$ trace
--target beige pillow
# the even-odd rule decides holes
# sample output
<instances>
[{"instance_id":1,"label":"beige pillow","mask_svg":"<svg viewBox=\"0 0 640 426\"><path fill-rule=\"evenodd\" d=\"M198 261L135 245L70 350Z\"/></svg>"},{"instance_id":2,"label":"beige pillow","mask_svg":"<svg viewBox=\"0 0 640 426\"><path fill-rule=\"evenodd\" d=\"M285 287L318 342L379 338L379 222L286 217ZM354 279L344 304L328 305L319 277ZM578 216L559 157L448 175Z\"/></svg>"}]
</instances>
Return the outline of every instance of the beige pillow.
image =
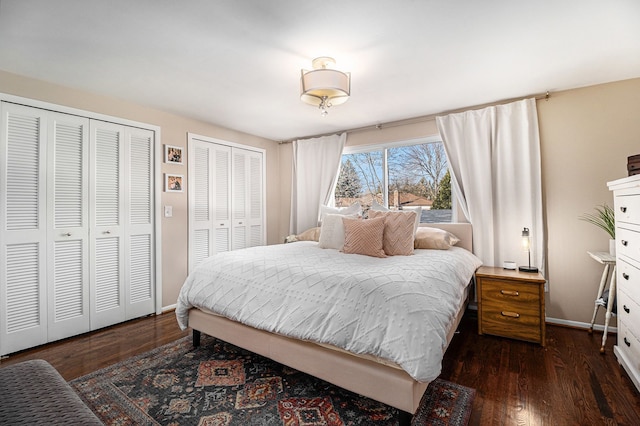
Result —
<instances>
[{"instance_id":1,"label":"beige pillow","mask_svg":"<svg viewBox=\"0 0 640 426\"><path fill-rule=\"evenodd\" d=\"M384 253L389 256L400 255L412 255L414 250L415 212L397 212L369 211L369 219L380 217L385 219L383 242Z\"/></svg>"},{"instance_id":2,"label":"beige pillow","mask_svg":"<svg viewBox=\"0 0 640 426\"><path fill-rule=\"evenodd\" d=\"M320 229L320 227L315 227L307 230L302 233L297 235L296 238L297 241L319 241Z\"/></svg>"},{"instance_id":3,"label":"beige pillow","mask_svg":"<svg viewBox=\"0 0 640 426\"><path fill-rule=\"evenodd\" d=\"M345 236L343 252L349 254L358 254L376 257L387 257L383 247L383 238L385 223L385 218L381 217L373 219L359 219L343 217Z\"/></svg>"},{"instance_id":4,"label":"beige pillow","mask_svg":"<svg viewBox=\"0 0 640 426\"><path fill-rule=\"evenodd\" d=\"M344 217L358 218L356 215L347 216L339 214L329 214L324 217L322 225L320 228L319 243L319 247L325 249L331 249L342 250L343 248L345 237L345 231L342 219Z\"/></svg>"},{"instance_id":5,"label":"beige pillow","mask_svg":"<svg viewBox=\"0 0 640 426\"><path fill-rule=\"evenodd\" d=\"M414 248L419 249L433 249L446 250L458 243L460 240L454 235L447 231L441 229L428 227L419 227L417 230L415 239Z\"/></svg>"}]
</instances>

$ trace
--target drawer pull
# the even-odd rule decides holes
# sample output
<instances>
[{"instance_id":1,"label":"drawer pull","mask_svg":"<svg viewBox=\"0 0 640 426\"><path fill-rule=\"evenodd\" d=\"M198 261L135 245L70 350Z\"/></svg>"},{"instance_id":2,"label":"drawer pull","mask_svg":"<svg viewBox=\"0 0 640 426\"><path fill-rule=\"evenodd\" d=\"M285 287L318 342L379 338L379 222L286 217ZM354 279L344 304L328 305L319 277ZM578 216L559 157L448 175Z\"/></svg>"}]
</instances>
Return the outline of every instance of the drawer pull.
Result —
<instances>
[{"instance_id":1,"label":"drawer pull","mask_svg":"<svg viewBox=\"0 0 640 426\"><path fill-rule=\"evenodd\" d=\"M626 213L627 209L627 207L623 206L621 206L620 209L622 213Z\"/></svg>"},{"instance_id":2,"label":"drawer pull","mask_svg":"<svg viewBox=\"0 0 640 426\"><path fill-rule=\"evenodd\" d=\"M630 313L630 309L626 306L628 305L624 305L623 308L626 313Z\"/></svg>"},{"instance_id":3,"label":"drawer pull","mask_svg":"<svg viewBox=\"0 0 640 426\"><path fill-rule=\"evenodd\" d=\"M621 244L626 247L628 245L628 241L626 240L621 240Z\"/></svg>"},{"instance_id":4,"label":"drawer pull","mask_svg":"<svg viewBox=\"0 0 640 426\"><path fill-rule=\"evenodd\" d=\"M626 347L630 347L631 345L631 343L627 340L626 336L624 339L624 343L628 346Z\"/></svg>"},{"instance_id":5,"label":"drawer pull","mask_svg":"<svg viewBox=\"0 0 640 426\"><path fill-rule=\"evenodd\" d=\"M622 275L625 280L629 280L629 276L630 277L627 273L622 273Z\"/></svg>"},{"instance_id":6,"label":"drawer pull","mask_svg":"<svg viewBox=\"0 0 640 426\"><path fill-rule=\"evenodd\" d=\"M520 314L518 313L506 311L502 311L501 314L503 316L514 318L519 318L520 316Z\"/></svg>"},{"instance_id":7,"label":"drawer pull","mask_svg":"<svg viewBox=\"0 0 640 426\"><path fill-rule=\"evenodd\" d=\"M517 291L506 290L502 290L499 292L503 295L512 296L519 296L519 292Z\"/></svg>"}]
</instances>

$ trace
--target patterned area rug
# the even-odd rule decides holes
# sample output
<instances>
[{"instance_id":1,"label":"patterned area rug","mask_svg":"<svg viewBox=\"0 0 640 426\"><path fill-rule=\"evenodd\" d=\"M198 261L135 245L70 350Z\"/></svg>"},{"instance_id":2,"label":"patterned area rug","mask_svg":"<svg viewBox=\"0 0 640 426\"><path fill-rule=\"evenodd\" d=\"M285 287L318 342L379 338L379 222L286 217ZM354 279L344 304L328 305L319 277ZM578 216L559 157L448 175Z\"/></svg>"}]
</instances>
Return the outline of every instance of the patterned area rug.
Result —
<instances>
[{"instance_id":1,"label":"patterned area rug","mask_svg":"<svg viewBox=\"0 0 640 426\"><path fill-rule=\"evenodd\" d=\"M108 425L156 425L241 426L321 426L374 425L389 426L398 424L398 410L350 392L260 356L208 336L202 335L201 346L193 349L190 336L130 359L69 382L93 411ZM411 424L416 426L431 425L467 425L470 416L475 390L438 379L431 383Z\"/></svg>"}]
</instances>

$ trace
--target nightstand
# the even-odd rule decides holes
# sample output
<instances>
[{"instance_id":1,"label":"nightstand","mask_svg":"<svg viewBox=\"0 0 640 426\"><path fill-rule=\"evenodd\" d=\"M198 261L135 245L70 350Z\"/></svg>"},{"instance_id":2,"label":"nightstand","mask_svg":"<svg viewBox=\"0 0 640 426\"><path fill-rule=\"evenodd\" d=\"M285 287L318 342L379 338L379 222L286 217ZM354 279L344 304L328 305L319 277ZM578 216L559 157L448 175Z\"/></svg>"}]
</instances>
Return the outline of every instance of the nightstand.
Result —
<instances>
[{"instance_id":1,"label":"nightstand","mask_svg":"<svg viewBox=\"0 0 640 426\"><path fill-rule=\"evenodd\" d=\"M545 346L545 309L544 290L545 278L539 273L527 273L495 267L482 266L475 273L478 296L478 334L488 334L534 342Z\"/></svg>"}]
</instances>

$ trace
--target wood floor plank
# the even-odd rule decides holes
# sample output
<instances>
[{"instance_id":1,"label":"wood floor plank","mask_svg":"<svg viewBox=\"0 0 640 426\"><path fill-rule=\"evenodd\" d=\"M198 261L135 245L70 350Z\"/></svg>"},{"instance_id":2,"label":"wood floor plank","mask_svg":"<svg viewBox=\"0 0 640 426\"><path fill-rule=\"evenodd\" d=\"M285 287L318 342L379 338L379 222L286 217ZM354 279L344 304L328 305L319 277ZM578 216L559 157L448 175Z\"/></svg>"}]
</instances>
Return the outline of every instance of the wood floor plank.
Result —
<instances>
[{"instance_id":1,"label":"wood floor plank","mask_svg":"<svg viewBox=\"0 0 640 426\"><path fill-rule=\"evenodd\" d=\"M469 425L498 425L640 425L640 395L614 357L615 334L608 338L605 355L599 353L602 334L595 332L591 336L584 330L548 325L547 330L547 346L478 334L475 312L468 311L444 358L441 378L477 389ZM49 361L68 381L175 340L189 334L178 329L174 314L170 313L143 318L14 354L0 361L0 368L23 360L40 358Z\"/></svg>"}]
</instances>

